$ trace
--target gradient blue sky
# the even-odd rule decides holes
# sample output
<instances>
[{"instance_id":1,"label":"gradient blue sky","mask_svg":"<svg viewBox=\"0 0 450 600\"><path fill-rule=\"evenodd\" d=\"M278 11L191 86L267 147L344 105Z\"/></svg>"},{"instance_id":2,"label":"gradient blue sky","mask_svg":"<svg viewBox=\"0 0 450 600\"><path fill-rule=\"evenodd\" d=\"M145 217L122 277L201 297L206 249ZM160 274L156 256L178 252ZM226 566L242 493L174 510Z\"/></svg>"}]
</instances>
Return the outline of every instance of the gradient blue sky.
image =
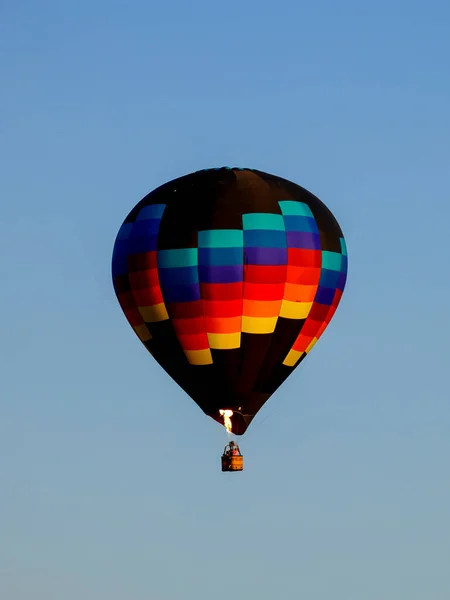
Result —
<instances>
[{"instance_id":1,"label":"gradient blue sky","mask_svg":"<svg viewBox=\"0 0 450 600\"><path fill-rule=\"evenodd\" d=\"M236 1L59 1L3 0L0 9L0 276L2 281L0 331L0 598L7 600L237 600L448 600L450 596L449 370L450 77L450 4L446 1ZM128 326L113 293L110 277L111 248L122 220L139 199L158 184L193 170L222 165L253 166L294 180L321 197L340 221L349 248L349 278L343 301L332 324L310 356L264 408L241 442L247 464L244 474L221 474L220 456L227 434L186 396L151 359Z\"/></svg>"}]
</instances>

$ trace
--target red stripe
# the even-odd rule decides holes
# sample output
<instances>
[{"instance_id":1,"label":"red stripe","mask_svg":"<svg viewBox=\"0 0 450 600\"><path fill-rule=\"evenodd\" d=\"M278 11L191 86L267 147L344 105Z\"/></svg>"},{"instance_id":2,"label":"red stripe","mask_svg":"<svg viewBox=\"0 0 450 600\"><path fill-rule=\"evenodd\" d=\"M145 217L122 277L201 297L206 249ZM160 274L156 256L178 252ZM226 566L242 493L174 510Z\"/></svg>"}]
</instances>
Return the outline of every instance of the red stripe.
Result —
<instances>
[{"instance_id":1,"label":"red stripe","mask_svg":"<svg viewBox=\"0 0 450 600\"><path fill-rule=\"evenodd\" d=\"M332 307L333 306L337 308L338 304L339 304L342 297L343 293L341 290L337 289L336 290L332 303Z\"/></svg>"},{"instance_id":2,"label":"red stripe","mask_svg":"<svg viewBox=\"0 0 450 600\"><path fill-rule=\"evenodd\" d=\"M129 271L135 271L144 270L157 267L157 251L150 251L152 252L141 253L135 254L128 256L128 267Z\"/></svg>"},{"instance_id":3,"label":"red stripe","mask_svg":"<svg viewBox=\"0 0 450 600\"><path fill-rule=\"evenodd\" d=\"M193 318L203 316L203 304L201 300L196 301L175 303L170 303L166 305L168 313L171 318L178 319Z\"/></svg>"},{"instance_id":4,"label":"red stripe","mask_svg":"<svg viewBox=\"0 0 450 600\"><path fill-rule=\"evenodd\" d=\"M126 308L125 310L124 308L124 313L129 322L131 326L136 326L144 324L143 318L142 317L137 308Z\"/></svg>"},{"instance_id":5,"label":"red stripe","mask_svg":"<svg viewBox=\"0 0 450 600\"><path fill-rule=\"evenodd\" d=\"M299 352L304 352L309 345L312 341L313 340L313 336L303 336L301 333L297 338L293 345L292 349Z\"/></svg>"},{"instance_id":6,"label":"red stripe","mask_svg":"<svg viewBox=\"0 0 450 600\"><path fill-rule=\"evenodd\" d=\"M241 299L237 300L232 300L212 301L204 300L203 305L204 315L207 317L233 317L242 315L242 307L243 303Z\"/></svg>"},{"instance_id":7,"label":"red stripe","mask_svg":"<svg viewBox=\"0 0 450 600\"><path fill-rule=\"evenodd\" d=\"M287 265L276 266L247 265L244 270L244 276L245 282L254 283L284 283L286 280Z\"/></svg>"},{"instance_id":8,"label":"red stripe","mask_svg":"<svg viewBox=\"0 0 450 600\"><path fill-rule=\"evenodd\" d=\"M308 318L307 319L303 326L301 330L301 334L308 337L310 336L314 337L316 335L323 323L323 321L318 321Z\"/></svg>"},{"instance_id":9,"label":"red stripe","mask_svg":"<svg viewBox=\"0 0 450 600\"><path fill-rule=\"evenodd\" d=\"M200 283L200 293L202 298L206 300L233 300L242 298L243 290L243 282L238 282L236 283L215 284L207 283Z\"/></svg>"},{"instance_id":10,"label":"red stripe","mask_svg":"<svg viewBox=\"0 0 450 600\"><path fill-rule=\"evenodd\" d=\"M178 334L177 337L183 350L200 350L209 348L209 344L208 339L206 333L195 335L186 335Z\"/></svg>"},{"instance_id":11,"label":"red stripe","mask_svg":"<svg viewBox=\"0 0 450 600\"><path fill-rule=\"evenodd\" d=\"M284 295L284 283L260 283L262 284L248 283L246 281L244 288L244 298L251 300L281 300Z\"/></svg>"},{"instance_id":12,"label":"red stripe","mask_svg":"<svg viewBox=\"0 0 450 600\"><path fill-rule=\"evenodd\" d=\"M161 289L159 285L140 290L133 290L133 294L136 305L142 307L155 305L159 304L163 302L163 298Z\"/></svg>"},{"instance_id":13,"label":"red stripe","mask_svg":"<svg viewBox=\"0 0 450 600\"><path fill-rule=\"evenodd\" d=\"M194 317L196 318L180 319L172 319L172 323L177 334L197 334L206 333L205 321L203 317Z\"/></svg>"},{"instance_id":14,"label":"red stripe","mask_svg":"<svg viewBox=\"0 0 450 600\"><path fill-rule=\"evenodd\" d=\"M322 322L326 319L329 308L329 306L320 304L315 302L314 302L310 312L308 316L309 319Z\"/></svg>"},{"instance_id":15,"label":"red stripe","mask_svg":"<svg viewBox=\"0 0 450 600\"><path fill-rule=\"evenodd\" d=\"M316 267L311 267L289 266L287 272L287 282L302 285L317 285L320 279L321 269Z\"/></svg>"},{"instance_id":16,"label":"red stripe","mask_svg":"<svg viewBox=\"0 0 450 600\"><path fill-rule=\"evenodd\" d=\"M316 336L317 340L321 336L329 324L334 315L336 311L336 307L331 307L329 311L325 320L320 328L317 333Z\"/></svg>"},{"instance_id":17,"label":"red stripe","mask_svg":"<svg viewBox=\"0 0 450 600\"><path fill-rule=\"evenodd\" d=\"M303 249L289 248L288 251L288 264L296 266L321 267L322 261L322 254L320 250L307 250Z\"/></svg>"},{"instance_id":18,"label":"red stripe","mask_svg":"<svg viewBox=\"0 0 450 600\"><path fill-rule=\"evenodd\" d=\"M143 288L159 285L158 269L154 268L140 271L130 272L129 277L130 285L133 290L138 289L145 289Z\"/></svg>"},{"instance_id":19,"label":"red stripe","mask_svg":"<svg viewBox=\"0 0 450 600\"><path fill-rule=\"evenodd\" d=\"M123 310L130 308L136 308L136 302L133 295L130 290L129 292L123 292L118 294L118 299L119 303Z\"/></svg>"}]
</instances>

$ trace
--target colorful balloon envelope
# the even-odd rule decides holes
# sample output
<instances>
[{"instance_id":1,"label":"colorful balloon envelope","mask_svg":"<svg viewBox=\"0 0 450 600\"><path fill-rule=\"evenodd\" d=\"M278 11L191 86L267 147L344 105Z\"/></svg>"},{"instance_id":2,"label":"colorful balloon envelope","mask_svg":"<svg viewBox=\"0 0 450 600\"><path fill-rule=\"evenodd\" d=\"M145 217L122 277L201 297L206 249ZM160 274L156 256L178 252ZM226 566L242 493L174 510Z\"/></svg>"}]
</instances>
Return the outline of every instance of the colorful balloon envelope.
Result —
<instances>
[{"instance_id":1,"label":"colorful balloon envelope","mask_svg":"<svg viewBox=\"0 0 450 600\"><path fill-rule=\"evenodd\" d=\"M151 355L206 414L223 425L230 415L232 433L242 435L263 405L310 352L330 322L342 297L347 275L347 252L343 234L334 216L318 198L305 189L283 178L252 169L220 168L199 171L168 182L145 196L127 216L118 233L113 252L112 269L114 289L127 320Z\"/></svg>"}]
</instances>

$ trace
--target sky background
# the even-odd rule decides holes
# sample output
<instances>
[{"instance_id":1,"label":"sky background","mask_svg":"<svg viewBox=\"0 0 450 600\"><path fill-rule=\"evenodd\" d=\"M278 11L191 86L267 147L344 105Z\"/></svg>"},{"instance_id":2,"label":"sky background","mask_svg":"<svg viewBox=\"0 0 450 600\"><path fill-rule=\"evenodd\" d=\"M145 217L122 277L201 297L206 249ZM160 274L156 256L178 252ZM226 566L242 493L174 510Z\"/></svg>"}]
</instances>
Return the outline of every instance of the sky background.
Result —
<instances>
[{"instance_id":1,"label":"sky background","mask_svg":"<svg viewBox=\"0 0 450 600\"><path fill-rule=\"evenodd\" d=\"M0 6L0 598L7 600L239 600L447 600L450 596L449 366L450 158L450 4L444 0L314 1L115 1L3 0ZM128 211L152 188L190 171L222 165L252 167L290 178L319 196L335 214L347 239L350 273L343 300L331 325L309 357L262 410L241 442L246 468L242 474L221 474L220 455L227 438L224 429L206 416L160 368L137 340L121 311L111 286L110 263L115 236Z\"/></svg>"}]
</instances>

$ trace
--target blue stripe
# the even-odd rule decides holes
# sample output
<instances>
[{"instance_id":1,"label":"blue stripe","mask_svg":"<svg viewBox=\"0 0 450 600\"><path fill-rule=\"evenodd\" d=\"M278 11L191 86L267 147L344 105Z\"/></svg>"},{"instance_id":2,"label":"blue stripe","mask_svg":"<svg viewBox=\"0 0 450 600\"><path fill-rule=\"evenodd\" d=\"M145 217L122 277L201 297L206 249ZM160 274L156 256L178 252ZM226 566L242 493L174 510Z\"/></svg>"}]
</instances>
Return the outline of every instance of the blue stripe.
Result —
<instances>
[{"instance_id":1,"label":"blue stripe","mask_svg":"<svg viewBox=\"0 0 450 600\"><path fill-rule=\"evenodd\" d=\"M234 283L243 281L243 265L225 266L199 266L199 274L200 282L205 283Z\"/></svg>"},{"instance_id":2,"label":"blue stripe","mask_svg":"<svg viewBox=\"0 0 450 600\"><path fill-rule=\"evenodd\" d=\"M322 269L319 284L321 287L328 288L332 288L334 289L338 287L338 284L341 273L337 271L325 269Z\"/></svg>"},{"instance_id":3,"label":"blue stripe","mask_svg":"<svg viewBox=\"0 0 450 600\"><path fill-rule=\"evenodd\" d=\"M341 264L341 272L346 273L347 273L348 269L348 256L346 255L342 255Z\"/></svg>"},{"instance_id":4,"label":"blue stripe","mask_svg":"<svg viewBox=\"0 0 450 600\"><path fill-rule=\"evenodd\" d=\"M323 288L319 287L316 294L314 301L315 302L325 305L331 305L335 294L335 289L333 289Z\"/></svg>"},{"instance_id":5,"label":"blue stripe","mask_svg":"<svg viewBox=\"0 0 450 600\"><path fill-rule=\"evenodd\" d=\"M246 264L257 265L283 265L287 264L288 259L287 248L272 248L258 247L259 248L249 247L244 249L244 255Z\"/></svg>"},{"instance_id":6,"label":"blue stripe","mask_svg":"<svg viewBox=\"0 0 450 600\"><path fill-rule=\"evenodd\" d=\"M114 246L112 260L112 273L113 277L123 275L128 273L128 263L127 259L128 255L128 240L117 240Z\"/></svg>"},{"instance_id":7,"label":"blue stripe","mask_svg":"<svg viewBox=\"0 0 450 600\"><path fill-rule=\"evenodd\" d=\"M158 267L165 268L169 268L192 267L198 264L198 248L187 248L185 249L176 249L162 250L158 251Z\"/></svg>"},{"instance_id":8,"label":"blue stripe","mask_svg":"<svg viewBox=\"0 0 450 600\"><path fill-rule=\"evenodd\" d=\"M285 231L269 230L244 230L244 247L258 247L281 248L286 248L286 236Z\"/></svg>"},{"instance_id":9,"label":"blue stripe","mask_svg":"<svg viewBox=\"0 0 450 600\"><path fill-rule=\"evenodd\" d=\"M149 219L161 219L165 209L167 205L163 204L152 204L154 205L149 205L142 208L136 217L136 221L139 221Z\"/></svg>"},{"instance_id":10,"label":"blue stripe","mask_svg":"<svg viewBox=\"0 0 450 600\"><path fill-rule=\"evenodd\" d=\"M132 223L127 222L122 224L117 235L117 240L123 240L129 238L131 232L133 228L134 223Z\"/></svg>"},{"instance_id":11,"label":"blue stripe","mask_svg":"<svg viewBox=\"0 0 450 600\"><path fill-rule=\"evenodd\" d=\"M138 221L134 223L132 232L131 237L137 237L144 236L150 234L158 234L159 229L161 221L158 219L146 219L148 220Z\"/></svg>"},{"instance_id":12,"label":"blue stripe","mask_svg":"<svg viewBox=\"0 0 450 600\"><path fill-rule=\"evenodd\" d=\"M169 286L166 288L162 289L165 304L166 303L186 302L200 300L200 291L199 284L193 284L189 285L179 285Z\"/></svg>"},{"instance_id":13,"label":"blue stripe","mask_svg":"<svg viewBox=\"0 0 450 600\"><path fill-rule=\"evenodd\" d=\"M285 215L284 218L285 226L287 231L298 231L305 232L318 233L318 228L315 219L313 218L303 216L291 215Z\"/></svg>"},{"instance_id":14,"label":"blue stripe","mask_svg":"<svg viewBox=\"0 0 450 600\"><path fill-rule=\"evenodd\" d=\"M181 285L191 285L199 282L198 267L165 268L158 267L159 280L161 285L164 289L168 289L174 286Z\"/></svg>"},{"instance_id":15,"label":"blue stripe","mask_svg":"<svg viewBox=\"0 0 450 600\"><path fill-rule=\"evenodd\" d=\"M158 236L155 234L149 234L146 236L133 237L129 239L129 246L128 250L129 254L133 254L153 251L157 250L157 244Z\"/></svg>"},{"instance_id":16,"label":"blue stripe","mask_svg":"<svg viewBox=\"0 0 450 600\"><path fill-rule=\"evenodd\" d=\"M243 248L233 247L231 248L200 248L199 250L198 259L199 265L214 265L218 266L231 265L241 265L243 262Z\"/></svg>"},{"instance_id":17,"label":"blue stripe","mask_svg":"<svg viewBox=\"0 0 450 600\"><path fill-rule=\"evenodd\" d=\"M320 235L308 232L287 231L286 234L288 246L289 248L310 249L314 249L318 250L321 249Z\"/></svg>"}]
</instances>

